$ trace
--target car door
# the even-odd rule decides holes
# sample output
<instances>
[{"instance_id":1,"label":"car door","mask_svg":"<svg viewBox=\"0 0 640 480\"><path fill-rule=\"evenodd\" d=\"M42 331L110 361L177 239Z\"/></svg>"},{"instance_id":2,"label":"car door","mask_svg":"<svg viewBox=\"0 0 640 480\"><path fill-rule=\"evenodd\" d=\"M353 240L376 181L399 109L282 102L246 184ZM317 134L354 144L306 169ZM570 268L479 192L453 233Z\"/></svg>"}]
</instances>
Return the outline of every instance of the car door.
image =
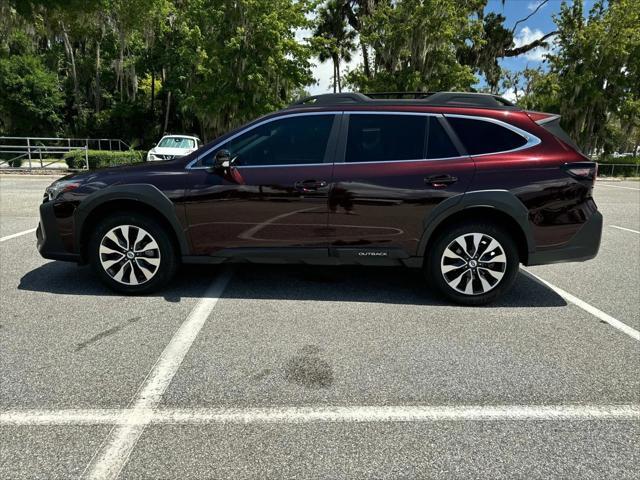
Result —
<instances>
[{"instance_id":1,"label":"car door","mask_svg":"<svg viewBox=\"0 0 640 480\"><path fill-rule=\"evenodd\" d=\"M327 204L333 159L341 114L334 112L304 112L273 117L257 123L206 150L192 166L185 206L193 255L232 255L257 257L261 258L300 255L326 257L328 244L326 228L328 211ZM213 169L215 154L221 150L228 150L232 159L229 168Z\"/></svg>"},{"instance_id":2,"label":"car door","mask_svg":"<svg viewBox=\"0 0 640 480\"><path fill-rule=\"evenodd\" d=\"M455 147L447 131L448 127L441 115L423 113L353 111L344 113L342 135L338 149L329 199L329 230L332 236L331 243L332 255L362 263L405 258L416 255L428 215L440 202L466 191L474 172L474 161Z\"/></svg>"}]
</instances>

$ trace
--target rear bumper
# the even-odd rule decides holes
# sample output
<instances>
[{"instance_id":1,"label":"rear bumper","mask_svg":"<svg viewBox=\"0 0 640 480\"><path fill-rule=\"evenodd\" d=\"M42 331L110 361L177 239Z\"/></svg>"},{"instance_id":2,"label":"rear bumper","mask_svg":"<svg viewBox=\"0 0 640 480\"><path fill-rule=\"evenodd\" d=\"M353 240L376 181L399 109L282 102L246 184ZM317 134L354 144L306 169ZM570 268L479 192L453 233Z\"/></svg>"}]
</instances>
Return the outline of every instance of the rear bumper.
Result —
<instances>
[{"instance_id":1,"label":"rear bumper","mask_svg":"<svg viewBox=\"0 0 640 480\"><path fill-rule=\"evenodd\" d=\"M40 205L40 221L36 233L38 250L42 257L47 259L77 262L81 259L79 254L69 252L65 247L59 232L53 208L53 201Z\"/></svg>"},{"instance_id":2,"label":"rear bumper","mask_svg":"<svg viewBox=\"0 0 640 480\"><path fill-rule=\"evenodd\" d=\"M596 211L567 244L560 247L547 249L530 253L527 264L527 266L567 262L577 262L589 260L595 257L598 252L601 240L603 222L603 218L600 212Z\"/></svg>"}]
</instances>

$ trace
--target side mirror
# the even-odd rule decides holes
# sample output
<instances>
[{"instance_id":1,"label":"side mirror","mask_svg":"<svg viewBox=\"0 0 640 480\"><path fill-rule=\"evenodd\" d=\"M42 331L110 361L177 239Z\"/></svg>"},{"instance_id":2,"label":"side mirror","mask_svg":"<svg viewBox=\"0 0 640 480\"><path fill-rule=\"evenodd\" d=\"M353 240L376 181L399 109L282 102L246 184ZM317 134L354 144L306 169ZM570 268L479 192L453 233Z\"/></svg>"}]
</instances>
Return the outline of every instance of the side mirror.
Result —
<instances>
[{"instance_id":1,"label":"side mirror","mask_svg":"<svg viewBox=\"0 0 640 480\"><path fill-rule=\"evenodd\" d=\"M226 149L222 149L217 151L214 157L214 161L212 167L210 167L210 171L213 172L222 171L220 170L228 169L231 165L233 161L231 157L231 153Z\"/></svg>"}]
</instances>

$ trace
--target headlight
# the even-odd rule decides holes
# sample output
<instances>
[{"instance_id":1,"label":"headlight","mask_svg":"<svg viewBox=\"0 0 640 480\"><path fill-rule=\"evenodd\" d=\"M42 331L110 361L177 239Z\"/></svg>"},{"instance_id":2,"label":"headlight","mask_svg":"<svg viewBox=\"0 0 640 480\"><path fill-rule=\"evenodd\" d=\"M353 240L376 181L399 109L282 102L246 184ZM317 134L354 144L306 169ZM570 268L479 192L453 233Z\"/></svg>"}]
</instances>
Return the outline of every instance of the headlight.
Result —
<instances>
[{"instance_id":1,"label":"headlight","mask_svg":"<svg viewBox=\"0 0 640 480\"><path fill-rule=\"evenodd\" d=\"M47 187L46 192L50 201L56 199L60 195L65 192L73 190L79 187L80 183L69 180L60 180Z\"/></svg>"}]
</instances>

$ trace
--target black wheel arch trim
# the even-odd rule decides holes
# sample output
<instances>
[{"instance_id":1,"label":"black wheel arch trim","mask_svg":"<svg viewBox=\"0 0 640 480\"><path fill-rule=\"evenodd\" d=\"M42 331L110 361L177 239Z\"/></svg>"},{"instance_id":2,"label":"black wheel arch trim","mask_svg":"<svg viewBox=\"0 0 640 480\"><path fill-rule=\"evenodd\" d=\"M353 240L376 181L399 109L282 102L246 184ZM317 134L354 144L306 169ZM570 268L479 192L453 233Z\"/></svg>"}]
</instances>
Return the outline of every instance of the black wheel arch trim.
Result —
<instances>
[{"instance_id":1,"label":"black wheel arch trim","mask_svg":"<svg viewBox=\"0 0 640 480\"><path fill-rule=\"evenodd\" d=\"M427 245L434 231L445 221L453 215L463 211L467 211L476 208L491 208L509 216L519 225L526 239L528 253L535 251L535 242L528 219L529 213L525 205L513 194L506 190L479 190L464 193L451 197L442 202L425 217L423 225L423 234L418 246L417 255L423 257L425 253Z\"/></svg>"},{"instance_id":2,"label":"black wheel arch trim","mask_svg":"<svg viewBox=\"0 0 640 480\"><path fill-rule=\"evenodd\" d=\"M122 200L128 200L138 202L159 212L171 226L179 243L181 256L190 254L189 244L183 227L179 221L175 209L175 205L165 194L152 184L128 184L126 185L113 185L97 191L86 197L78 206L74 214L75 246L80 250L81 238L84 224L90 214L98 207L108 202Z\"/></svg>"}]
</instances>

